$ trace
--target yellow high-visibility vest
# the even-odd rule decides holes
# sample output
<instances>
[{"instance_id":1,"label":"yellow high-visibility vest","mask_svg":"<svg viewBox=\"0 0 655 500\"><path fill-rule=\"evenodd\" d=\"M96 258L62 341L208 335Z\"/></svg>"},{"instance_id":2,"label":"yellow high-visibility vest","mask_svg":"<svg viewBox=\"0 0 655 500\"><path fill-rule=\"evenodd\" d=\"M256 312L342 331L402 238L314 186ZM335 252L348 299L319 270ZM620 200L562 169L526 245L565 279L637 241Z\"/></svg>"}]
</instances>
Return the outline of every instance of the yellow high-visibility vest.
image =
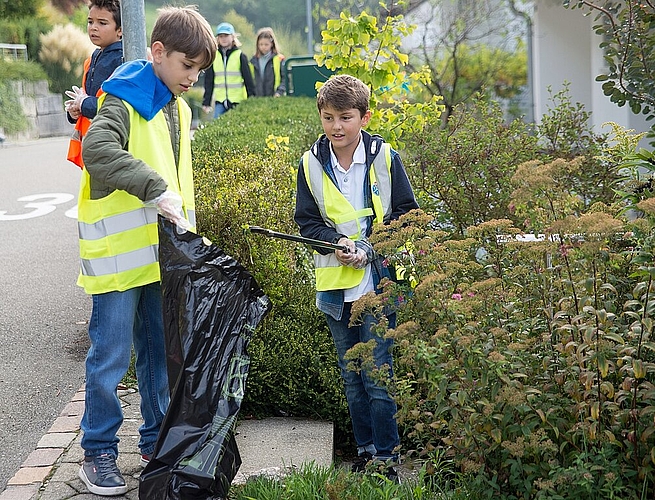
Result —
<instances>
[{"instance_id":1,"label":"yellow high-visibility vest","mask_svg":"<svg viewBox=\"0 0 655 500\"><path fill-rule=\"evenodd\" d=\"M214 85L213 102L217 102L221 103L227 99L235 104L247 99L247 92L241 71L241 50L237 49L230 53L225 66L222 54L219 50L215 58L213 66L214 72Z\"/></svg>"},{"instance_id":2,"label":"yellow high-visibility vest","mask_svg":"<svg viewBox=\"0 0 655 500\"><path fill-rule=\"evenodd\" d=\"M273 90L275 94L275 92L281 84L282 78L281 68L284 58L278 54L274 54L272 58L272 64L274 75L274 83ZM249 64L250 71L254 81L256 81L256 73L258 70L250 61Z\"/></svg>"},{"instance_id":3,"label":"yellow high-visibility vest","mask_svg":"<svg viewBox=\"0 0 655 500\"><path fill-rule=\"evenodd\" d=\"M160 281L160 272L158 258L158 237L157 210L153 207L146 207L140 199L122 190L116 190L109 195L100 199L90 199L90 176L85 168L82 173L78 202L78 225L81 266L77 283L89 294L98 294L114 291L122 291ZM191 110L183 99L177 99L180 127L179 170L175 163L168 125L163 111L158 112L152 120L148 121L136 112L131 105L123 101L130 115L130 129L128 150L134 157L142 160L154 169L166 180L169 190L177 192L182 197L185 216L195 228L195 211L190 139ZM99 99L99 108L104 101L105 93Z\"/></svg>"},{"instance_id":4,"label":"yellow high-visibility vest","mask_svg":"<svg viewBox=\"0 0 655 500\"><path fill-rule=\"evenodd\" d=\"M357 210L350 204L329 177L316 157L310 150L303 155L304 175L324 221L338 232L354 240L361 238L361 230L359 218L374 215L373 223L381 223L391 214L391 161L390 146L382 142L382 149L375 158L372 166L369 170L369 177L373 207ZM364 270L341 265L333 252L323 255L314 251L314 260L317 291L322 291L351 288L359 285L365 274ZM373 155L378 143L372 141L371 146Z\"/></svg>"}]
</instances>

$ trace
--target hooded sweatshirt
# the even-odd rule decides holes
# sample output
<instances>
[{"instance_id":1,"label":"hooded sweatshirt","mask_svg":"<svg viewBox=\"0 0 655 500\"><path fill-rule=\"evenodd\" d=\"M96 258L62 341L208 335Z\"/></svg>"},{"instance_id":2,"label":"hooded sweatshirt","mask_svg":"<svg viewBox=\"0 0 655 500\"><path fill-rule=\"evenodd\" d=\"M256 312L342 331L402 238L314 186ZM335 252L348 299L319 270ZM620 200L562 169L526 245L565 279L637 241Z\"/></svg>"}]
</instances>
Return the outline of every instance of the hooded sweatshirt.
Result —
<instances>
[{"instance_id":1,"label":"hooded sweatshirt","mask_svg":"<svg viewBox=\"0 0 655 500\"><path fill-rule=\"evenodd\" d=\"M122 189L144 201L152 200L164 192L168 186L163 178L152 168L141 160L133 157L127 150L130 127L129 113L122 100L128 102L141 116L150 121L159 111L163 111L168 123L172 145L177 159L179 155L179 119L176 99L163 82L155 75L152 63L144 60L135 60L121 65L108 80L103 83L102 89L107 95L83 142L83 158L91 179L91 198L96 199L106 196L116 189Z\"/></svg>"}]
</instances>

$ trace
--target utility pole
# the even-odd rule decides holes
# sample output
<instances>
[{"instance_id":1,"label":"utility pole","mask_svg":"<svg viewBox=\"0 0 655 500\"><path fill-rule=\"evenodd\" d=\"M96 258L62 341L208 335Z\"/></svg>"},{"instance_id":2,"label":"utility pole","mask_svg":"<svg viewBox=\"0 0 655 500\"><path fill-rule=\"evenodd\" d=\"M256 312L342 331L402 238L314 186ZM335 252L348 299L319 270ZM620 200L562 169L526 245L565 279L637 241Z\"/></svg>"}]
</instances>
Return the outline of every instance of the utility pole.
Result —
<instances>
[{"instance_id":1,"label":"utility pole","mask_svg":"<svg viewBox=\"0 0 655 500\"><path fill-rule=\"evenodd\" d=\"M307 38L308 54L311 56L315 55L314 54L313 27L312 10L312 0L306 0L306 12L307 34Z\"/></svg>"},{"instance_id":2,"label":"utility pole","mask_svg":"<svg viewBox=\"0 0 655 500\"><path fill-rule=\"evenodd\" d=\"M122 36L124 58L125 62L137 59L147 59L147 50L145 14L144 0L121 0L121 19L123 38Z\"/></svg>"}]
</instances>

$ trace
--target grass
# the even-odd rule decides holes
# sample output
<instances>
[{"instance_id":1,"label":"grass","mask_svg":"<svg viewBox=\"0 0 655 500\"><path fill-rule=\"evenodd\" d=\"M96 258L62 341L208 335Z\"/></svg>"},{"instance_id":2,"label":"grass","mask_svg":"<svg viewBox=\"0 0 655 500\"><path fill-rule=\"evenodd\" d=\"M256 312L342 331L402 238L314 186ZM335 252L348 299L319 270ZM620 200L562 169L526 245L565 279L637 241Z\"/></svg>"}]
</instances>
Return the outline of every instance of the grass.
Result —
<instances>
[{"instance_id":1,"label":"grass","mask_svg":"<svg viewBox=\"0 0 655 500\"><path fill-rule=\"evenodd\" d=\"M244 485L232 486L229 496L229 500L447 500L460 500L472 498L465 492L449 486L445 489L436 476L429 476L423 467L416 473L404 478L401 484L393 483L382 475L375 472L364 474L352 473L342 467L320 467L311 463L293 471L281 478L257 477L250 480Z\"/></svg>"}]
</instances>

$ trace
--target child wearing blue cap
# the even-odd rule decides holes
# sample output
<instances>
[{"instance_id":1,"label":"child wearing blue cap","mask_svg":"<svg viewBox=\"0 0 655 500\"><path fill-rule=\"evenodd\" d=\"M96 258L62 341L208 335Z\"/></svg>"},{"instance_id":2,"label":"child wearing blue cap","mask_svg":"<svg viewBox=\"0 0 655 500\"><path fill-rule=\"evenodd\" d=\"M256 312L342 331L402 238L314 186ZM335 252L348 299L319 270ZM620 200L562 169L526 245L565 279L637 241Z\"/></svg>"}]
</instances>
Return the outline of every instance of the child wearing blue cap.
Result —
<instances>
[{"instance_id":1,"label":"child wearing blue cap","mask_svg":"<svg viewBox=\"0 0 655 500\"><path fill-rule=\"evenodd\" d=\"M216 57L212 66L206 70L204 84L203 111L208 114L212 109L213 102L214 118L218 117L234 107L247 98L255 95L255 87L247 57L239 48L241 44L232 24L224 22L217 25L216 34L219 49L216 53Z\"/></svg>"}]
</instances>

